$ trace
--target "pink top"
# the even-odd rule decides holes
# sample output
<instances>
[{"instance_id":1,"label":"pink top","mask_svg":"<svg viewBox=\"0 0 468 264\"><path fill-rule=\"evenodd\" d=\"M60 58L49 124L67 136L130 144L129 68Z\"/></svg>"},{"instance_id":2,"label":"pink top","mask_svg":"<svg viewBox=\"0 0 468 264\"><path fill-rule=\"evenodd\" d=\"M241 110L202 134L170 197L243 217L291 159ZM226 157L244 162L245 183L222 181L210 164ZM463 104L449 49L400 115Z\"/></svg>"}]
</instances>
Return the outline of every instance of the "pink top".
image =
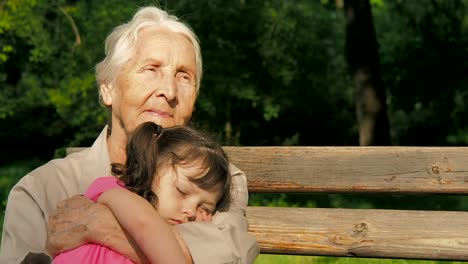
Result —
<instances>
[{"instance_id":1,"label":"pink top","mask_svg":"<svg viewBox=\"0 0 468 264\"><path fill-rule=\"evenodd\" d=\"M110 264L108 263L117 264L129 264L133 263L131 260L108 248L97 244L89 243L69 251L64 252L56 256L53 261L54 264ZM115 177L110 176L108 177L102 177L95 180L86 191L85 196L90 199L96 202L99 197L103 192L116 188L125 189L124 183L119 180Z\"/></svg>"}]
</instances>

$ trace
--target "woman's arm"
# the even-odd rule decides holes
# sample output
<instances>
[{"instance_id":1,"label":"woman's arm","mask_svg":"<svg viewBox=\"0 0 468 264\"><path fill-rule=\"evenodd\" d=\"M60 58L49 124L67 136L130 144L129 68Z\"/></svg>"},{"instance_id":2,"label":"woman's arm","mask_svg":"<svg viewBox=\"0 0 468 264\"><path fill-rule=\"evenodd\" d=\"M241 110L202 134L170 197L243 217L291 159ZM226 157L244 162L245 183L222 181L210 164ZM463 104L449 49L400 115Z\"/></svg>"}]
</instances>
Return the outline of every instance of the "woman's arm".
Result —
<instances>
[{"instance_id":1,"label":"woman's arm","mask_svg":"<svg viewBox=\"0 0 468 264\"><path fill-rule=\"evenodd\" d=\"M159 215L153 206L147 201L134 193L124 189L112 189L105 192L99 197L97 201L109 207L122 227L126 230L140 248L151 263L192 263L191 257L184 243L173 230Z\"/></svg>"},{"instance_id":2,"label":"woman's arm","mask_svg":"<svg viewBox=\"0 0 468 264\"><path fill-rule=\"evenodd\" d=\"M127 257L136 263L140 264L147 263L146 258L129 234L123 230L110 209L106 206L100 203L96 203L81 195L78 195L60 202L55 210L49 217L47 224L47 250L50 255L54 256L62 252L67 251L87 243L93 243L102 245L112 249Z\"/></svg>"}]
</instances>

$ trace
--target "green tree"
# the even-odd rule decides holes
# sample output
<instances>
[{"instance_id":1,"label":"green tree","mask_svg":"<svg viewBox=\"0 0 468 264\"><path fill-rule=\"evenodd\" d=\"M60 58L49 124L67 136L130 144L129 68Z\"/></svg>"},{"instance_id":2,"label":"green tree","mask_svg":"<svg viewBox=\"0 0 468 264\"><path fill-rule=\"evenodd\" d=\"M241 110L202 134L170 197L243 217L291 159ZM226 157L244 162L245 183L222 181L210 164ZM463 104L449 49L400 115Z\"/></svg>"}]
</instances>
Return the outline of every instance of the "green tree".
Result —
<instances>
[{"instance_id":1,"label":"green tree","mask_svg":"<svg viewBox=\"0 0 468 264\"><path fill-rule=\"evenodd\" d=\"M218 133L223 144L260 145L358 145L359 129L355 114L355 86L347 71L345 52L345 16L332 0L313 1L301 0L292 2L277 0L230 1L210 0L168 0L161 3L162 7L175 14L192 26L200 39L204 61L204 76L193 123ZM138 7L151 3L147 1L102 0L98 2L77 0L5 0L0 6L0 118L2 145L15 146L11 151L30 149L33 144L42 143L38 150L50 150L64 145L89 146L107 120L106 110L98 105L94 71L95 64L103 58L105 38L114 26L129 20ZM466 49L468 24L466 0L387 1L373 0L372 5L383 83L387 90L392 142L397 145L439 145L468 143L466 99L468 53Z\"/></svg>"},{"instance_id":2,"label":"green tree","mask_svg":"<svg viewBox=\"0 0 468 264\"><path fill-rule=\"evenodd\" d=\"M466 74L468 67L468 52L465 47L468 42L468 2L461 0L446 1L436 0L424 1L386 1L373 7L375 17L377 36L380 43L380 55L384 82L389 94L388 102L393 144L400 145L466 145L468 142L466 121L468 117L466 105L468 81Z\"/></svg>"},{"instance_id":3,"label":"green tree","mask_svg":"<svg viewBox=\"0 0 468 264\"><path fill-rule=\"evenodd\" d=\"M353 103L352 93L346 74L343 52L344 38L344 20L331 3L323 3L312 1L300 1L290 2L270 0L271 1L177 1L177 4L169 2L167 6L191 24L200 38L204 57L205 73L195 120L203 122L224 135L224 140L228 144L269 145L297 144L324 145L336 141L349 144L348 137L332 137L329 131L337 130L348 135L355 133L352 114ZM343 121L345 129L339 129Z\"/></svg>"},{"instance_id":4,"label":"green tree","mask_svg":"<svg viewBox=\"0 0 468 264\"><path fill-rule=\"evenodd\" d=\"M99 3L91 1L68 1L64 0L48 1L22 0L9 0L2 3L0 15L0 85L4 87L0 93L0 117L2 128L2 139L8 144L12 144L20 150L29 148L32 144L48 150L65 145L90 145L106 121L107 115L105 109L99 106L94 74L94 65L103 58L104 40L106 36L115 25L128 19L135 10L138 3L132 6L120 1L103 1ZM50 157L51 153L47 151L46 156Z\"/></svg>"}]
</instances>

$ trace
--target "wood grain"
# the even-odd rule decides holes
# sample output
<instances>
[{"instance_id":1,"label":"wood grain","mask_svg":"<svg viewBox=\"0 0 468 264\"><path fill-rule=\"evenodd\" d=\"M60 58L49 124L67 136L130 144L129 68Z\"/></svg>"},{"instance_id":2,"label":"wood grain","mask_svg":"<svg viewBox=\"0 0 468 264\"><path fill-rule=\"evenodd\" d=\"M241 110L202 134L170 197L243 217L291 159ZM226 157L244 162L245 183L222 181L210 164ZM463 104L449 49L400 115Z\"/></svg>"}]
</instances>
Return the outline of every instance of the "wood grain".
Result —
<instances>
[{"instance_id":1,"label":"wood grain","mask_svg":"<svg viewBox=\"0 0 468 264\"><path fill-rule=\"evenodd\" d=\"M304 255L321 255L367 257L433 259L468 260L468 212L419 211L364 209L295 208L249 207L247 213L249 224L249 232L256 236L263 253L299 254Z\"/></svg>"},{"instance_id":2,"label":"wood grain","mask_svg":"<svg viewBox=\"0 0 468 264\"><path fill-rule=\"evenodd\" d=\"M468 147L462 147L225 147L233 164L245 172L248 178L248 184L250 192L304 192L315 193L319 192L330 193L427 193L468 194Z\"/></svg>"}]
</instances>

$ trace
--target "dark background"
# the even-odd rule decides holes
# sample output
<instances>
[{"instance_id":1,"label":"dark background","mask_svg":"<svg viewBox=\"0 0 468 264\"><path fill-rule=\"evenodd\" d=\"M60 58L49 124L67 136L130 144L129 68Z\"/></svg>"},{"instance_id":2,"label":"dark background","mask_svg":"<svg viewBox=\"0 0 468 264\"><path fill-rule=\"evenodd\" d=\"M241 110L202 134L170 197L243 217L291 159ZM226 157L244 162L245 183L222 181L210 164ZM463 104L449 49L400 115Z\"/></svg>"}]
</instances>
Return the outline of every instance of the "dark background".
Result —
<instances>
[{"instance_id":1,"label":"dark background","mask_svg":"<svg viewBox=\"0 0 468 264\"><path fill-rule=\"evenodd\" d=\"M342 146L359 145L359 124L356 117L357 88L346 59L345 44L347 33L344 1L276 0L229 1L206 0L152 1L85 0L23 1L3 1L0 10L0 143L2 147L0 163L4 164L19 159L39 158L45 160L62 155L65 146L90 146L107 120L107 113L98 103L94 72L94 65L103 58L105 38L115 26L129 20L138 7L155 4L178 16L192 27L200 39L204 63L204 76L193 120L196 125L216 133L223 145L273 145ZM371 0L373 23L376 34L378 59L389 123L387 132L390 136L389 145L426 146L453 145L462 146L468 143L467 109L468 83L468 2L461 0L377 1ZM353 54L358 60L366 54ZM366 45L365 38L359 44Z\"/></svg>"}]
</instances>

